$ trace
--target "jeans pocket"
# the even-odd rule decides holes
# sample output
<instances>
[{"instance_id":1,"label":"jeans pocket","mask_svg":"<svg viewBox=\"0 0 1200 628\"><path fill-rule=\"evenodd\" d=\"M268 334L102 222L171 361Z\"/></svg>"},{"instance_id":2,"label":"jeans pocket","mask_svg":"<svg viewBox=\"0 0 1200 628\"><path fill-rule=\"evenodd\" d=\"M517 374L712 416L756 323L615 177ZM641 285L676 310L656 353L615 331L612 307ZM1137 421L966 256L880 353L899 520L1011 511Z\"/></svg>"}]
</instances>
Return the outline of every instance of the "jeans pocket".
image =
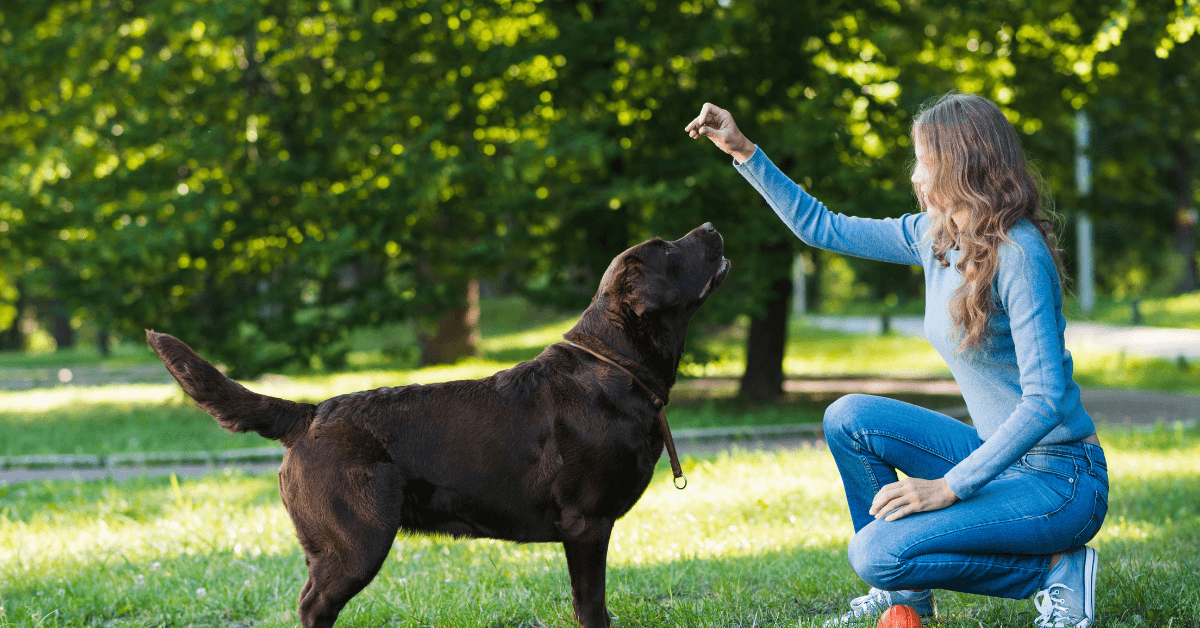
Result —
<instances>
[{"instance_id":1,"label":"jeans pocket","mask_svg":"<svg viewBox=\"0 0 1200 628\"><path fill-rule=\"evenodd\" d=\"M1078 468L1075 458L1053 453L1034 452L1026 454L1021 458L1021 462L1030 469L1037 472L1051 474L1066 479L1076 478L1078 474Z\"/></svg>"},{"instance_id":2,"label":"jeans pocket","mask_svg":"<svg viewBox=\"0 0 1200 628\"><path fill-rule=\"evenodd\" d=\"M1074 458L1050 453L1035 452L1027 454L1021 458L1020 464L1026 472L1031 474L1039 480L1041 484L1064 499L1064 505L1076 499L1079 473L1078 466Z\"/></svg>"},{"instance_id":3,"label":"jeans pocket","mask_svg":"<svg viewBox=\"0 0 1200 628\"><path fill-rule=\"evenodd\" d=\"M1072 543L1072 547L1079 547L1085 544L1093 538L1098 532L1106 516L1108 507L1106 496L1100 491L1095 491L1094 496L1093 508L1091 515L1088 519L1083 528L1075 537Z\"/></svg>"}]
</instances>

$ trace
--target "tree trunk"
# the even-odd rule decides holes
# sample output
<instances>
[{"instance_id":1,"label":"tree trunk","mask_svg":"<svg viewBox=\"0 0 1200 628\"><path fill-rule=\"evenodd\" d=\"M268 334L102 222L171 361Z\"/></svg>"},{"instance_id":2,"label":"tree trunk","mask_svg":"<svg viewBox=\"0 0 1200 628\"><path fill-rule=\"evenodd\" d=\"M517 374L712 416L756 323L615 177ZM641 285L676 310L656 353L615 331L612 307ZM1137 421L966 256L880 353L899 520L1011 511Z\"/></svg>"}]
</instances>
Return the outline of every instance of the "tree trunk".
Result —
<instances>
[{"instance_id":1,"label":"tree trunk","mask_svg":"<svg viewBox=\"0 0 1200 628\"><path fill-rule=\"evenodd\" d=\"M52 334L56 344L56 349L60 351L72 348L74 345L74 330L71 325L70 315L65 304L59 300L51 301Z\"/></svg>"},{"instance_id":2,"label":"tree trunk","mask_svg":"<svg viewBox=\"0 0 1200 628\"><path fill-rule=\"evenodd\" d=\"M814 248L811 255L812 265L810 272L806 279L806 293L805 298L808 314L819 314L822 306L822 278L825 265L825 256L823 251Z\"/></svg>"},{"instance_id":3,"label":"tree trunk","mask_svg":"<svg viewBox=\"0 0 1200 628\"><path fill-rule=\"evenodd\" d=\"M102 357L109 357L111 353L111 336L109 330L106 328L102 328L97 331L96 342L97 349Z\"/></svg>"},{"instance_id":4,"label":"tree trunk","mask_svg":"<svg viewBox=\"0 0 1200 628\"><path fill-rule=\"evenodd\" d=\"M766 312L764 316L752 319L747 340L746 367L740 385L739 398L750 401L769 401L782 397L784 376L783 361L788 332L789 311L792 293L792 282L786 273L771 282L772 295L766 304ZM789 269L790 246L783 244L770 247L769 255L779 258L780 263L768 267Z\"/></svg>"},{"instance_id":5,"label":"tree trunk","mask_svg":"<svg viewBox=\"0 0 1200 628\"><path fill-rule=\"evenodd\" d=\"M1189 293L1200 289L1200 274L1197 267L1196 256L1196 234L1197 212L1192 202L1190 166L1186 149L1181 145L1175 145L1176 160L1175 179L1177 200L1175 217L1176 251L1183 257L1184 269L1177 288L1180 293Z\"/></svg>"},{"instance_id":6,"label":"tree trunk","mask_svg":"<svg viewBox=\"0 0 1200 628\"><path fill-rule=\"evenodd\" d=\"M464 292L465 302L445 313L438 322L434 335L421 334L421 365L453 364L463 358L479 355L478 347L481 337L479 326L479 280L473 279L467 283Z\"/></svg>"}]
</instances>

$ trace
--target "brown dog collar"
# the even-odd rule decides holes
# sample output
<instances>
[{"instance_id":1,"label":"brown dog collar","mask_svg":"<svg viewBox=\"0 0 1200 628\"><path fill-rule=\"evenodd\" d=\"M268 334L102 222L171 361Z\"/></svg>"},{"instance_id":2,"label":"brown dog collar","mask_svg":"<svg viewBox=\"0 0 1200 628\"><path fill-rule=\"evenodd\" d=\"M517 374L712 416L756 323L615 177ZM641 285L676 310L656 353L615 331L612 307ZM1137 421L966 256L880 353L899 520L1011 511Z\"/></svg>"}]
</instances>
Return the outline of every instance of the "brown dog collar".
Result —
<instances>
[{"instance_id":1,"label":"brown dog collar","mask_svg":"<svg viewBox=\"0 0 1200 628\"><path fill-rule=\"evenodd\" d=\"M673 474L673 484L679 491L687 487L687 479L683 474L665 412L665 404L662 399L626 367L594 350L567 340L566 344L586 352L624 372L649 395L658 411L657 415L666 448L668 453ZM681 486L679 482L681 478L683 482Z\"/></svg>"}]
</instances>

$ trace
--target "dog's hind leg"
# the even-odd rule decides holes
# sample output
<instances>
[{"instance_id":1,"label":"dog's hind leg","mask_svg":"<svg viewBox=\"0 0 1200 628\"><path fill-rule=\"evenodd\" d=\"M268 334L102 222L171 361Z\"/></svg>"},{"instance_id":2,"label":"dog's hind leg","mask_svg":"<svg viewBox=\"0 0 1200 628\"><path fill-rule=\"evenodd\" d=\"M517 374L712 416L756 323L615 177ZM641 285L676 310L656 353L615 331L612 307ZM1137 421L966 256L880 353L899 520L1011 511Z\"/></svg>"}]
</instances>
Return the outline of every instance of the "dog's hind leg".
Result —
<instances>
[{"instance_id":1,"label":"dog's hind leg","mask_svg":"<svg viewBox=\"0 0 1200 628\"><path fill-rule=\"evenodd\" d=\"M306 561L309 571L308 579L299 598L299 615L303 628L326 628L333 626L339 614L350 599L368 585L379 570L387 556L395 535L394 528L390 533L380 530L363 530L364 536L359 537L359 546L349 553L335 553L331 551L306 552Z\"/></svg>"},{"instance_id":2,"label":"dog's hind leg","mask_svg":"<svg viewBox=\"0 0 1200 628\"><path fill-rule=\"evenodd\" d=\"M299 615L303 628L325 628L332 626L348 601L371 582L387 557L399 526L399 509L393 504L399 473L393 464L376 464L368 466L330 464L302 464L286 462L280 473L281 494L305 552L308 577L299 598Z\"/></svg>"},{"instance_id":3,"label":"dog's hind leg","mask_svg":"<svg viewBox=\"0 0 1200 628\"><path fill-rule=\"evenodd\" d=\"M572 590L573 606L575 617L583 628L604 628L610 626L610 618L606 605L606 555L614 521L606 519L593 519L588 522L586 540L565 540L564 545Z\"/></svg>"}]
</instances>

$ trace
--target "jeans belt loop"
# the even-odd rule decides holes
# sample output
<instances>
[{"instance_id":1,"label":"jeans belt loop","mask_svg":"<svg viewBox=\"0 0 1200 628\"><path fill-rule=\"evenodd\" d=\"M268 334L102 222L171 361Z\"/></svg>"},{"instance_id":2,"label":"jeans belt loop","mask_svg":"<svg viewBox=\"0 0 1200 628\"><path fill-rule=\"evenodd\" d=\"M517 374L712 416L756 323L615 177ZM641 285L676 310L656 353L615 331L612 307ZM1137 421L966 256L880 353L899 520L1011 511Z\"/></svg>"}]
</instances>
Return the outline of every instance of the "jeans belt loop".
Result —
<instances>
[{"instance_id":1,"label":"jeans belt loop","mask_svg":"<svg viewBox=\"0 0 1200 628\"><path fill-rule=\"evenodd\" d=\"M1087 462L1089 472L1090 471L1094 471L1095 467L1095 462L1092 455L1091 449L1086 442L1081 440L1077 442L1079 447L1082 451L1082 453Z\"/></svg>"}]
</instances>

